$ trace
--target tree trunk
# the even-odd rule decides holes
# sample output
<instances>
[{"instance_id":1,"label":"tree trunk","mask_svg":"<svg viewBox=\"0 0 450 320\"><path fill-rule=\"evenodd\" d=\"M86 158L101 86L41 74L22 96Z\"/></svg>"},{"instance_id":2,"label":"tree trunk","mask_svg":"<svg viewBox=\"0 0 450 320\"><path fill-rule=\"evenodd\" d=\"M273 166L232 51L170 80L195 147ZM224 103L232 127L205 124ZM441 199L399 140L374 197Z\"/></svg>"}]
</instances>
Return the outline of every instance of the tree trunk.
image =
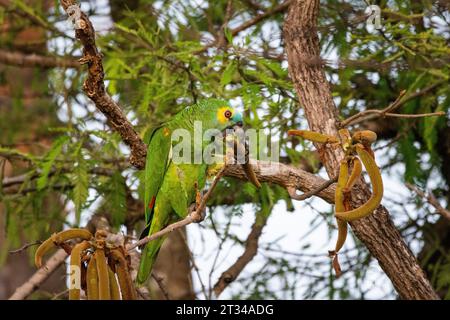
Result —
<instances>
[{"instance_id":1,"label":"tree trunk","mask_svg":"<svg viewBox=\"0 0 450 320\"><path fill-rule=\"evenodd\" d=\"M284 26L284 35L289 66L289 71L311 130L337 136L338 122L337 110L332 99L330 87L327 81L320 57L319 39L317 32L317 18L319 10L319 0L295 0L290 5ZM370 252L378 261L381 267L392 282L401 299L439 299L414 256L403 240L400 234L393 224L385 207L379 206L375 212L366 218L350 223L353 230L358 238L363 242ZM316 144L316 147L330 177L334 177L337 173L340 161L343 157L343 151ZM370 193L368 185L364 183L359 183L352 194L352 203L354 207L359 206L369 198Z\"/></svg>"}]
</instances>

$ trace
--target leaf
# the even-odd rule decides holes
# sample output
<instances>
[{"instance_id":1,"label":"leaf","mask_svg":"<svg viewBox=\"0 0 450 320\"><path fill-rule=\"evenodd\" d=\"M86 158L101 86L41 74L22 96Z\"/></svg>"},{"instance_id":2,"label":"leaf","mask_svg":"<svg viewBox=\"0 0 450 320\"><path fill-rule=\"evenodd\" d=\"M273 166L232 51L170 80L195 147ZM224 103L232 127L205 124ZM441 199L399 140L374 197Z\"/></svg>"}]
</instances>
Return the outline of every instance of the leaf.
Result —
<instances>
[{"instance_id":1,"label":"leaf","mask_svg":"<svg viewBox=\"0 0 450 320\"><path fill-rule=\"evenodd\" d=\"M58 155L60 155L63 147L66 142L70 139L69 136L64 135L57 138L54 142L51 148L45 157L45 159L41 169L41 173L37 181L37 190L40 191L46 187L48 182L48 176Z\"/></svg>"},{"instance_id":2,"label":"leaf","mask_svg":"<svg viewBox=\"0 0 450 320\"><path fill-rule=\"evenodd\" d=\"M235 73L237 68L235 63L233 62L231 62L226 68L223 73L222 76L221 81L221 85L224 86L230 83Z\"/></svg>"},{"instance_id":3,"label":"leaf","mask_svg":"<svg viewBox=\"0 0 450 320\"><path fill-rule=\"evenodd\" d=\"M428 151L433 155L435 152L435 146L437 142L438 138L438 134L439 130L443 124L445 124L446 117L432 116L434 117L426 117L422 120L424 120L424 126L423 137L425 141ZM434 112L445 111L444 104L440 104Z\"/></svg>"},{"instance_id":4,"label":"leaf","mask_svg":"<svg viewBox=\"0 0 450 320\"><path fill-rule=\"evenodd\" d=\"M124 178L118 170L113 175L109 181L110 189L108 194L106 198L107 207L109 208L112 220L113 227L119 227L125 220L127 210L126 203L126 183Z\"/></svg>"},{"instance_id":5,"label":"leaf","mask_svg":"<svg viewBox=\"0 0 450 320\"><path fill-rule=\"evenodd\" d=\"M89 179L87 168L87 164L82 152L82 149L80 149L77 154L78 156L76 165L73 171L73 182L74 186L72 198L75 206L76 225L79 225L81 216L81 212L86 201L88 197Z\"/></svg>"},{"instance_id":6,"label":"leaf","mask_svg":"<svg viewBox=\"0 0 450 320\"><path fill-rule=\"evenodd\" d=\"M230 29L228 28L224 28L224 34L228 42L228 43L232 44L233 42L233 36Z\"/></svg>"}]
</instances>

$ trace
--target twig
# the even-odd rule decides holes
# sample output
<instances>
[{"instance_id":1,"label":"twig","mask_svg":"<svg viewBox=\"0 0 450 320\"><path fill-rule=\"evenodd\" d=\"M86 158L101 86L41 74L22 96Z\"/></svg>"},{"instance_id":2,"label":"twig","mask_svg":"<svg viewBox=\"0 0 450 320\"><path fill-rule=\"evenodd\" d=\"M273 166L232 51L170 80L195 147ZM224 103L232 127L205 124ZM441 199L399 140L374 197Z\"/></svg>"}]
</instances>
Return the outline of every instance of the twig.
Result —
<instances>
[{"instance_id":1,"label":"twig","mask_svg":"<svg viewBox=\"0 0 450 320\"><path fill-rule=\"evenodd\" d=\"M445 115L445 112L438 112L419 114L404 114L392 113L392 111L396 110L407 102L413 99L426 94L430 91L444 83L444 81L439 81L429 86L420 91L414 93L410 95L405 98L406 90L401 91L399 95L394 102L384 109L380 110L376 109L371 109L360 112L350 117L343 121L338 125L342 128L353 125L380 117L387 117L410 118L416 118L432 116L441 116Z\"/></svg>"},{"instance_id":2,"label":"twig","mask_svg":"<svg viewBox=\"0 0 450 320\"><path fill-rule=\"evenodd\" d=\"M203 212L206 206L206 204L212 192L216 186L221 177L223 176L226 166L224 166L219 172L216 176L211 186L208 191L203 197L201 202L199 206L182 220L174 223L161 230L143 238L128 247L127 250L130 251L149 242L154 240L183 227L192 223L198 223L204 220Z\"/></svg>"},{"instance_id":3,"label":"twig","mask_svg":"<svg viewBox=\"0 0 450 320\"><path fill-rule=\"evenodd\" d=\"M328 180L315 189L304 193L300 195L296 195L297 188L293 186L289 186L287 189L289 195L292 199L300 201L305 200L317 194L327 188L334 183L337 182L338 177L334 177L333 179Z\"/></svg>"},{"instance_id":4,"label":"twig","mask_svg":"<svg viewBox=\"0 0 450 320\"><path fill-rule=\"evenodd\" d=\"M421 197L427 200L427 202L435 208L437 213L439 214L446 219L450 221L450 211L441 206L439 202L431 191L428 191L428 194L427 194L414 185L407 183L406 185L408 189L409 189L414 192Z\"/></svg>"},{"instance_id":5,"label":"twig","mask_svg":"<svg viewBox=\"0 0 450 320\"><path fill-rule=\"evenodd\" d=\"M151 275L151 276L155 281L158 285L158 286L163 294L166 300L170 300L169 294L166 287L163 282L163 278L158 276L152 272Z\"/></svg>"},{"instance_id":6,"label":"twig","mask_svg":"<svg viewBox=\"0 0 450 320\"><path fill-rule=\"evenodd\" d=\"M42 241L37 241L33 243L26 244L20 248L15 250L9 251L10 254L16 254L21 252L29 248L29 247L42 244Z\"/></svg>"},{"instance_id":7,"label":"twig","mask_svg":"<svg viewBox=\"0 0 450 320\"><path fill-rule=\"evenodd\" d=\"M243 23L239 26L235 28L230 30L230 35L235 36L241 32L251 27L264 20L277 13L285 11L289 6L292 0L286 0L286 1L276 6L271 9L269 9L265 12L257 15L251 19ZM195 54L199 54L205 52L210 48L218 44L221 45L220 41L216 40L206 45L201 49L194 52Z\"/></svg>"},{"instance_id":8,"label":"twig","mask_svg":"<svg viewBox=\"0 0 450 320\"><path fill-rule=\"evenodd\" d=\"M216 298L223 292L226 287L236 279L249 262L251 262L256 255L258 250L258 243L259 239L262 234L262 231L267 222L267 218L264 216L262 222L260 216L256 215L255 221L247 238L245 242L245 249L242 255L236 260L234 264L224 271L217 282L214 286L213 290Z\"/></svg>"},{"instance_id":9,"label":"twig","mask_svg":"<svg viewBox=\"0 0 450 320\"><path fill-rule=\"evenodd\" d=\"M46 263L44 266L39 269L21 286L17 288L9 300L23 300L25 299L38 288L64 261L66 259L67 255L66 251L60 248Z\"/></svg>"},{"instance_id":10,"label":"twig","mask_svg":"<svg viewBox=\"0 0 450 320\"><path fill-rule=\"evenodd\" d=\"M291 0L287 0L282 3L272 8L261 14L257 15L253 18L249 20L237 27L231 30L231 34L234 36L241 32L242 31L249 28L250 27L271 16L277 13L285 11L289 6L291 2Z\"/></svg>"},{"instance_id":11,"label":"twig","mask_svg":"<svg viewBox=\"0 0 450 320\"><path fill-rule=\"evenodd\" d=\"M131 148L130 163L138 169L144 168L147 149L144 143L125 116L119 106L109 95L106 91L104 83L104 71L102 63L102 56L96 47L95 38L95 31L91 22L85 14L81 12L80 20L78 23L79 27L75 31L76 37L81 43L83 47L83 57L79 60L81 64L88 64L88 76L83 85L83 89L87 96L94 102L96 106L105 116L109 125L120 134L122 140ZM65 11L72 5L78 5L76 1L72 0L60 0L61 4Z\"/></svg>"}]
</instances>

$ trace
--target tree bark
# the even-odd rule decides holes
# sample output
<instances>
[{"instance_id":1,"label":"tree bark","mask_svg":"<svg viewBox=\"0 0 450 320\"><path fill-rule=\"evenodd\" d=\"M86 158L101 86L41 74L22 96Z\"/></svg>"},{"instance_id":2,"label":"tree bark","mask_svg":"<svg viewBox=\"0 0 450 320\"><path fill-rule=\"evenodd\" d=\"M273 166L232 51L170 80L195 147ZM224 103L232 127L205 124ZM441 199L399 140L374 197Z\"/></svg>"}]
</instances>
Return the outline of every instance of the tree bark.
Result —
<instances>
[{"instance_id":1,"label":"tree bark","mask_svg":"<svg viewBox=\"0 0 450 320\"><path fill-rule=\"evenodd\" d=\"M336 136L339 124L337 111L332 98L330 87L325 74L320 57L319 39L317 32L317 20L319 9L319 0L294 0L289 7L283 30L289 66L289 71L311 130ZM401 299L439 299L414 256L403 240L400 234L393 224L385 207L379 206L375 212L366 218L350 223L355 234L365 245L373 256L377 259L381 267L392 282ZM343 151L316 144L321 159L330 177L335 177L340 161L343 157ZM352 195L352 203L354 207L359 206L369 198L370 193L368 185L362 182L357 185Z\"/></svg>"}]
</instances>

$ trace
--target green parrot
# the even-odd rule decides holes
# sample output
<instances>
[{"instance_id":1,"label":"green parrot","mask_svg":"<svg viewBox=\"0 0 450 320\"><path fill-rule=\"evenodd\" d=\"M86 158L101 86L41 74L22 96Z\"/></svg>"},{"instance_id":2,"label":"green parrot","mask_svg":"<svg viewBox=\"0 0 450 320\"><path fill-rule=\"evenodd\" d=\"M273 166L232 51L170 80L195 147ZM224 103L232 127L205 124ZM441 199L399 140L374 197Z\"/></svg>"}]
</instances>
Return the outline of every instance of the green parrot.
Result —
<instances>
[{"instance_id":1,"label":"green parrot","mask_svg":"<svg viewBox=\"0 0 450 320\"><path fill-rule=\"evenodd\" d=\"M206 181L208 165L204 160L187 163L173 161L172 152L176 142L172 141L172 133L178 129L187 130L194 138L194 121L200 121L202 129L201 138L207 129L215 129L222 131L235 126L242 126L243 119L242 114L238 112L224 100L209 99L186 108L177 114L169 121L155 128L150 134L146 163L145 190L145 199L146 207L145 211L146 227L142 233L141 238L152 234L164 228L170 224L186 217L189 213L189 206L195 202L197 191L202 190ZM146 244L142 252L140 265L136 281L138 285L142 285L147 279L150 274L160 248L166 237L162 237ZM202 141L199 149L203 150L212 141ZM192 159L195 159L193 151L196 147L192 146Z\"/></svg>"}]
</instances>

